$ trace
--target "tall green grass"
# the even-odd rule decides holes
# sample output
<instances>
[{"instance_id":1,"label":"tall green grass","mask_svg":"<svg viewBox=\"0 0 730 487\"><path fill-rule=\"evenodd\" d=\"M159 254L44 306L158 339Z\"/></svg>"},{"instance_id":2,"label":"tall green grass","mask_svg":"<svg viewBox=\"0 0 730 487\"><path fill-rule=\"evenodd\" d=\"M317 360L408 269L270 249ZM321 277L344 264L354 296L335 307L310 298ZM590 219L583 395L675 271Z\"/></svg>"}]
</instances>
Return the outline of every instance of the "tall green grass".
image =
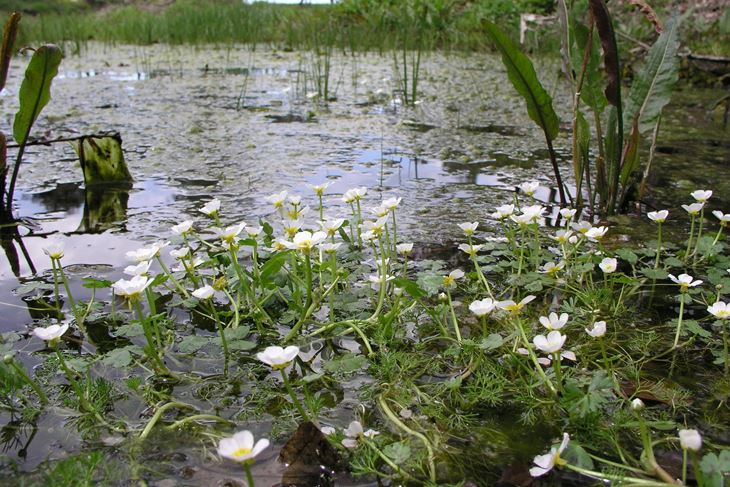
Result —
<instances>
[{"instance_id":1,"label":"tall green grass","mask_svg":"<svg viewBox=\"0 0 730 487\"><path fill-rule=\"evenodd\" d=\"M332 32L325 36L333 45L346 50L389 50L403 46L403 33L413 31L414 20L420 28L428 29L428 35L421 36L424 48L479 50L486 48L480 22L485 17L517 28L519 10L512 1L465 4L451 0L348 0L335 5L277 5L261 3L243 4L239 1L223 0L200 2L192 0L180 0L157 13L132 6L96 11L75 11L71 13L47 13L25 16L21 25L19 45L29 45L44 42L71 42L79 45L91 40L107 43L144 44L160 43L177 44L268 44L284 49L310 48L313 42L321 42L322 32ZM522 11L535 9L525 5Z\"/></svg>"}]
</instances>

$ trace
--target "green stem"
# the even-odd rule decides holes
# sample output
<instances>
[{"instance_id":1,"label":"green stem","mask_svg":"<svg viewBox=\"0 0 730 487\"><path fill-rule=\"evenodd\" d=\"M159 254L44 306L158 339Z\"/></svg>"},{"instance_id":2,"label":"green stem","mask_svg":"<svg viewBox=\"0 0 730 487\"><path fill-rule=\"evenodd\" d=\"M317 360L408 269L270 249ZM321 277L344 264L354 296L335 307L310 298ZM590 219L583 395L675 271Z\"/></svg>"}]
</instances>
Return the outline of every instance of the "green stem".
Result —
<instances>
[{"instance_id":1,"label":"green stem","mask_svg":"<svg viewBox=\"0 0 730 487\"><path fill-rule=\"evenodd\" d=\"M658 239L655 264L654 268L657 269L659 265L662 243L662 224L658 222Z\"/></svg>"},{"instance_id":2,"label":"green stem","mask_svg":"<svg viewBox=\"0 0 730 487\"><path fill-rule=\"evenodd\" d=\"M553 359L552 363L556 378L556 383L558 391L563 392L563 385L561 366L561 360L560 351L558 351L553 353Z\"/></svg>"},{"instance_id":3,"label":"green stem","mask_svg":"<svg viewBox=\"0 0 730 487\"><path fill-rule=\"evenodd\" d=\"M684 294L680 294L680 307L678 319L677 323L677 327L674 342L672 348L674 349L677 347L680 335L682 322L683 318L684 304Z\"/></svg>"},{"instance_id":4,"label":"green stem","mask_svg":"<svg viewBox=\"0 0 730 487\"><path fill-rule=\"evenodd\" d=\"M9 363L14 369L34 391L38 395L42 405L47 405L49 401L46 395L42 389L37 382L30 378L30 376L26 373L25 369L12 358L11 357Z\"/></svg>"},{"instance_id":5,"label":"green stem","mask_svg":"<svg viewBox=\"0 0 730 487\"><path fill-rule=\"evenodd\" d=\"M726 320L723 319L721 324L722 330L723 343L724 365L724 372L727 376L730 365L729 361L730 359L728 353L728 348L727 329Z\"/></svg>"},{"instance_id":6,"label":"green stem","mask_svg":"<svg viewBox=\"0 0 730 487\"><path fill-rule=\"evenodd\" d=\"M289 380L288 376L283 368L280 370L283 380L286 389L296 408L304 421L309 421L309 415L305 411L303 406L295 394Z\"/></svg>"},{"instance_id":7,"label":"green stem","mask_svg":"<svg viewBox=\"0 0 730 487\"><path fill-rule=\"evenodd\" d=\"M421 433L414 430L405 425L392 411L387 404L382 394L378 398L378 403L383 411L391 422L406 433L416 437L422 441L428 452L429 474L431 482L435 484L437 479L436 476L435 457L432 445L426 436Z\"/></svg>"},{"instance_id":8,"label":"green stem","mask_svg":"<svg viewBox=\"0 0 730 487\"><path fill-rule=\"evenodd\" d=\"M177 408L194 409L194 407L186 403L178 402L169 402L159 407L156 411L143 430L139 437L140 440L145 440L150 433L154 426L160 419L164 412L168 410L173 408Z\"/></svg>"},{"instance_id":9,"label":"green stem","mask_svg":"<svg viewBox=\"0 0 730 487\"><path fill-rule=\"evenodd\" d=\"M684 259L685 257L685 262L689 257L693 239L694 228L695 224L695 215L691 215L691 222L689 235L687 243L687 247L686 249Z\"/></svg>"},{"instance_id":10,"label":"green stem","mask_svg":"<svg viewBox=\"0 0 730 487\"><path fill-rule=\"evenodd\" d=\"M199 414L195 415L189 416L180 420L176 421L167 427L167 429L172 430L178 429L185 424L189 422L200 421L213 421L230 424L234 424L230 421L215 415L205 414Z\"/></svg>"},{"instance_id":11,"label":"green stem","mask_svg":"<svg viewBox=\"0 0 730 487\"><path fill-rule=\"evenodd\" d=\"M182 286L172 274L169 269L161 258L158 253L156 258L166 276L171 280L180 293L186 297L186 298L190 298L190 296L186 289Z\"/></svg>"},{"instance_id":12,"label":"green stem","mask_svg":"<svg viewBox=\"0 0 730 487\"><path fill-rule=\"evenodd\" d=\"M461 344L462 340L461 334L460 332L459 325L454 309L451 296L450 291L448 287L445 288L450 312L456 337L458 343Z\"/></svg>"},{"instance_id":13,"label":"green stem","mask_svg":"<svg viewBox=\"0 0 730 487\"><path fill-rule=\"evenodd\" d=\"M254 481L249 462L244 462L243 465L247 480L248 486L249 487L254 487Z\"/></svg>"},{"instance_id":14,"label":"green stem","mask_svg":"<svg viewBox=\"0 0 730 487\"><path fill-rule=\"evenodd\" d=\"M211 300L208 300L208 304L211 310L217 326L221 339L223 349L224 353L224 376L228 375L229 354L229 350L224 328L216 309L214 305Z\"/></svg>"}]
</instances>

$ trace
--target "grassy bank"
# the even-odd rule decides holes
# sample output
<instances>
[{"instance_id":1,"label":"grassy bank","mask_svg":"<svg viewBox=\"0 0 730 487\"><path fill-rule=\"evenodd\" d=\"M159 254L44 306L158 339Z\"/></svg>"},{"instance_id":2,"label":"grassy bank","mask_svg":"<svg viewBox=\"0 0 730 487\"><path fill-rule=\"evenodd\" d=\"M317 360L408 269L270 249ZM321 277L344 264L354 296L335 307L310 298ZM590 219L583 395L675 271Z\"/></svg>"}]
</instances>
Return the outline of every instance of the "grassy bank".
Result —
<instances>
[{"instance_id":1,"label":"grassy bank","mask_svg":"<svg viewBox=\"0 0 730 487\"><path fill-rule=\"evenodd\" d=\"M334 5L274 5L262 3L244 4L237 0L217 0L202 2L191 0L160 0L150 1L96 0L76 1L69 0L35 1L0 0L0 13L18 9L25 12L18 45L35 45L42 42L73 43L78 49L87 41L134 44L266 44L281 49L319 48L324 45L341 47L348 50L384 50L410 48L476 51L488 49L481 24L484 19L493 20L517 38L520 12L552 13L554 0L487 0L469 2L462 0L346 0ZM695 2L679 2L682 19L682 45L697 53L730 56L730 9L720 0L708 0L700 5ZM610 8L618 24L619 40L629 49L641 44L652 44L656 36L653 27L628 1L611 1ZM557 21L527 33L527 49L557 53L558 39ZM669 0L651 1L662 20L666 21L677 3Z\"/></svg>"}]
</instances>

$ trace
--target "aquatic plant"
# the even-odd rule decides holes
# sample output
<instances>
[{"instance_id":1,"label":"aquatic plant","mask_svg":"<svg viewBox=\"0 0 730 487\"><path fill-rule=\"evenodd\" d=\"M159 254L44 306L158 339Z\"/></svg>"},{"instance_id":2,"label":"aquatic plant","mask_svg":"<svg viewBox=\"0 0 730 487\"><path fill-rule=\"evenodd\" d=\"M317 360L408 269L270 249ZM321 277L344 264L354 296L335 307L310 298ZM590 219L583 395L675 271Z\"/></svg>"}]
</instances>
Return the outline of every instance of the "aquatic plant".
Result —
<instances>
[{"instance_id":1,"label":"aquatic plant","mask_svg":"<svg viewBox=\"0 0 730 487\"><path fill-rule=\"evenodd\" d=\"M685 245L665 244L657 268L655 247L614 248L603 242L612 229L591 224L566 207L560 228L544 228L544 208L524 193L493 212L505 239L485 239L485 225L472 221L458 224L463 234L457 265L409 258L417 245L404 243L397 216L402 200L393 194L376 201L364 186L333 195L314 189L310 197L318 206L310 212L305 198L285 192L271 195L271 215L253 225L230 221L220 200L212 199L199 206L200 219L171 224L170 241L156 241L128 253L127 277L114 282L93 281L95 289L111 288L110 299L96 304L68 298L71 287L52 286L57 305L94 310L90 319L45 318L32 328L53 353L37 352L45 367L27 374L14 356L7 356L0 373L13 378L0 400L11 411L19 394L36 412L62 402L72 407L82 434L107 430L120 437L131 457L165 431L189 430L198 444L207 445L228 433L222 427L239 428L269 414L274 439L307 420L315 427L332 420L343 382L354 375L368 378L368 387L346 392L365 406L348 428L322 427L324 442L346 459L353 473L414 482L448 483L468 477L479 469L453 461L453 455L468 455L484 433L504 455L513 450L496 432L478 433L499 411L514 410L527 429L545 423L544 443L565 428L572 438L535 457L532 475L559 476L564 468L593 479L647 485L671 484L661 453L679 443L700 479L711 475L710 461L721 465L722 446L706 443L708 461L692 453L697 439L684 432L678 441L673 432L696 421L685 392L673 390L649 366L661 363L663 372L706 351L716 363L702 362L703 374L725 376L728 365L724 291L705 284L720 282L711 267L728 263L721 250L699 245L688 269L697 279L684 274ZM676 321L647 325L640 310L644 294L658 287L679 286L679 314ZM217 443L220 456L243 462L249 482L254 482L249 463L262 448L247 436L232 436ZM71 358L72 340L90 341L97 321L112 323L108 331L122 344ZM127 417L112 406L123 391L151 410L147 418ZM126 379L112 383L84 378L112 366ZM45 247L52 263L64 258L64 248L54 242ZM61 370L70 390L47 380ZM522 454L528 459L543 449L541 440ZM449 442L454 434L466 439L462 446ZM205 374L191 363L209 363ZM525 193L537 191L534 184L524 184ZM710 326L722 326L722 334L709 332ZM648 407L640 398L659 398ZM703 318L690 319L687 309ZM347 214L350 221L329 215ZM128 306L117 310L118 299Z\"/></svg>"}]
</instances>

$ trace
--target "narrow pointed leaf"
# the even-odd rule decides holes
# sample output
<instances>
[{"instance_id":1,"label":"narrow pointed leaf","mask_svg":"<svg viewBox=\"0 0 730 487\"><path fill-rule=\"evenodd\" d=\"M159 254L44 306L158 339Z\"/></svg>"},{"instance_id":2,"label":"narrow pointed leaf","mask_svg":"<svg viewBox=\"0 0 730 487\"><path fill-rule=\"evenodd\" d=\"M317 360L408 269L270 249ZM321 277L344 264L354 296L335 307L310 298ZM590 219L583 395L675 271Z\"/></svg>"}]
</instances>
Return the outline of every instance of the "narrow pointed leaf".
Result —
<instances>
[{"instance_id":1,"label":"narrow pointed leaf","mask_svg":"<svg viewBox=\"0 0 730 487\"><path fill-rule=\"evenodd\" d=\"M632 84L624 113L624 126L629 127L633 125L634 121L638 120L640 133L644 133L650 130L655 126L663 108L670 100L675 85L678 79L679 67L679 58L677 54L679 47L678 18L675 14L667 24L665 29L651 48L648 53L645 65Z\"/></svg>"},{"instance_id":2,"label":"narrow pointed leaf","mask_svg":"<svg viewBox=\"0 0 730 487\"><path fill-rule=\"evenodd\" d=\"M608 84L605 91L605 95L611 105L619 107L621 103L620 88L620 71L618 51L612 20L609 12L603 0L589 0L589 5L595 20L604 54L604 64L608 79Z\"/></svg>"},{"instance_id":3,"label":"narrow pointed leaf","mask_svg":"<svg viewBox=\"0 0 730 487\"><path fill-rule=\"evenodd\" d=\"M538 79L532 63L527 56L522 53L515 43L494 24L488 21L484 21L485 28L490 38L502 56L502 60L507 70L508 77L517 91L525 100L529 116L544 131L547 138L552 141L557 136L559 128L559 120L552 106L552 99L540 83Z\"/></svg>"},{"instance_id":4,"label":"narrow pointed leaf","mask_svg":"<svg viewBox=\"0 0 730 487\"><path fill-rule=\"evenodd\" d=\"M61 49L54 45L43 45L35 51L27 68L19 93L20 107L15 116L13 127L13 137L19 145L25 144L30 133L31 128L40 113L50 99L50 91L52 80L56 76L62 57Z\"/></svg>"},{"instance_id":5,"label":"narrow pointed leaf","mask_svg":"<svg viewBox=\"0 0 730 487\"><path fill-rule=\"evenodd\" d=\"M4 27L3 34L2 46L0 50L0 91L4 88L7 78L10 63L13 53L13 49L17 35L19 23L21 18L21 13L15 12L9 15Z\"/></svg>"}]
</instances>

